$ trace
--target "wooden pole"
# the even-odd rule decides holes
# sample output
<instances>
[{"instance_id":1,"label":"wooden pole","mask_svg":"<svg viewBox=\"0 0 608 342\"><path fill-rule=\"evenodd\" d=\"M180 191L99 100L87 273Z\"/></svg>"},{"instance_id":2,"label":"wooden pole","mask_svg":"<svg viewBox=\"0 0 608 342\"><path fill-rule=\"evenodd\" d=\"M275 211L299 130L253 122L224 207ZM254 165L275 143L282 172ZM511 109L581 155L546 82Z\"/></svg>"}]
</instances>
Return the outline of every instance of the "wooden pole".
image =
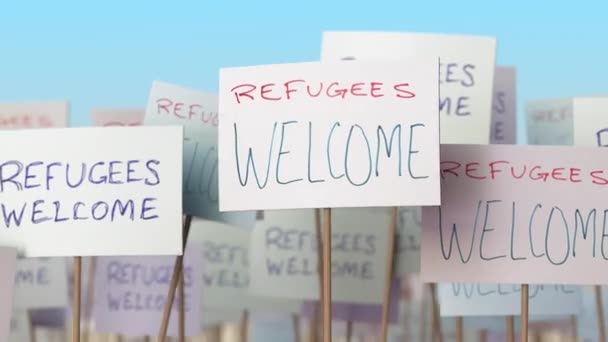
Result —
<instances>
[{"instance_id":1,"label":"wooden pole","mask_svg":"<svg viewBox=\"0 0 608 342\"><path fill-rule=\"evenodd\" d=\"M573 341L576 342L578 341L578 327L577 316L575 315L571 315L572 336Z\"/></svg>"},{"instance_id":2,"label":"wooden pole","mask_svg":"<svg viewBox=\"0 0 608 342\"><path fill-rule=\"evenodd\" d=\"M73 285L74 289L73 302L73 309L72 332L72 342L80 342L80 326L81 292L81 279L82 261L82 257L76 256L74 259L74 272Z\"/></svg>"},{"instance_id":3,"label":"wooden pole","mask_svg":"<svg viewBox=\"0 0 608 342\"><path fill-rule=\"evenodd\" d=\"M488 332L486 329L481 329L479 333L479 342L487 342L487 338Z\"/></svg>"},{"instance_id":4,"label":"wooden pole","mask_svg":"<svg viewBox=\"0 0 608 342\"><path fill-rule=\"evenodd\" d=\"M441 326L441 322L439 308L439 304L437 299L436 288L436 283L430 283L429 285L431 293L432 311L432 338L433 342L443 342L443 336Z\"/></svg>"},{"instance_id":5,"label":"wooden pole","mask_svg":"<svg viewBox=\"0 0 608 342\"><path fill-rule=\"evenodd\" d=\"M456 317L456 342L464 342L464 321L463 317Z\"/></svg>"},{"instance_id":6,"label":"wooden pole","mask_svg":"<svg viewBox=\"0 0 608 342\"><path fill-rule=\"evenodd\" d=\"M319 302L315 306L313 315L311 332L312 342L318 342L320 334L322 334L323 328L322 320L320 319L321 313L321 306L323 302L324 289L323 284L323 252L322 248L323 244L322 234L321 213L321 209L315 209L315 225L316 229L317 249L317 256L319 280Z\"/></svg>"},{"instance_id":7,"label":"wooden pole","mask_svg":"<svg viewBox=\"0 0 608 342\"><path fill-rule=\"evenodd\" d=\"M599 342L606 342L606 333L604 313L603 306L602 292L602 288L599 284L594 286L595 292L595 296L598 324Z\"/></svg>"},{"instance_id":8,"label":"wooden pole","mask_svg":"<svg viewBox=\"0 0 608 342\"><path fill-rule=\"evenodd\" d=\"M350 320L349 319L346 323L346 342L352 342L353 328L353 322Z\"/></svg>"},{"instance_id":9,"label":"wooden pole","mask_svg":"<svg viewBox=\"0 0 608 342\"><path fill-rule=\"evenodd\" d=\"M390 303L390 292L392 280L392 276L394 255L394 249L398 215L398 208L394 206L391 210L391 216L388 235L389 239L387 248L386 261L385 283L384 294L382 309L381 332L381 342L386 342L388 331L388 323Z\"/></svg>"},{"instance_id":10,"label":"wooden pole","mask_svg":"<svg viewBox=\"0 0 608 342\"><path fill-rule=\"evenodd\" d=\"M248 340L248 336L249 316L249 310L245 309L242 314L242 316L240 324L240 341L243 342L247 342Z\"/></svg>"},{"instance_id":11,"label":"wooden pole","mask_svg":"<svg viewBox=\"0 0 608 342\"><path fill-rule=\"evenodd\" d=\"M294 342L299 342L301 341L300 324L300 320L298 315L297 314L293 314L292 316L292 320L294 336Z\"/></svg>"},{"instance_id":12,"label":"wooden pole","mask_svg":"<svg viewBox=\"0 0 608 342\"><path fill-rule=\"evenodd\" d=\"M158 342L165 342L171 313L175 297L176 290L181 273L183 264L183 255L181 255L176 257L171 280L167 297L167 301L164 308L158 340ZM183 252L185 252L188 237L192 219L192 216L186 214L186 217L183 229Z\"/></svg>"},{"instance_id":13,"label":"wooden pole","mask_svg":"<svg viewBox=\"0 0 608 342\"><path fill-rule=\"evenodd\" d=\"M327 208L323 208L323 268L322 273L323 277L323 342L332 342L332 333L331 324L332 320L331 307L331 300L332 296L331 289L331 215L331 209Z\"/></svg>"},{"instance_id":14,"label":"wooden pole","mask_svg":"<svg viewBox=\"0 0 608 342\"><path fill-rule=\"evenodd\" d=\"M86 295L86 300L84 304L84 315L85 319L91 319L92 315L93 305L96 266L97 262L97 257L91 257L89 266L87 290ZM91 330L89 325L84 331L82 340L85 342L89 342L90 338Z\"/></svg>"},{"instance_id":15,"label":"wooden pole","mask_svg":"<svg viewBox=\"0 0 608 342\"><path fill-rule=\"evenodd\" d=\"M508 316L506 319L506 320L507 342L515 342L515 337L514 320L514 316Z\"/></svg>"},{"instance_id":16,"label":"wooden pole","mask_svg":"<svg viewBox=\"0 0 608 342\"><path fill-rule=\"evenodd\" d=\"M520 338L520 342L528 342L528 315L529 293L529 289L527 284L522 284L521 287L521 325Z\"/></svg>"},{"instance_id":17,"label":"wooden pole","mask_svg":"<svg viewBox=\"0 0 608 342\"><path fill-rule=\"evenodd\" d=\"M178 331L178 342L185 342L185 287L183 266L183 262L182 262L178 286L179 292L178 297L179 301Z\"/></svg>"}]
</instances>

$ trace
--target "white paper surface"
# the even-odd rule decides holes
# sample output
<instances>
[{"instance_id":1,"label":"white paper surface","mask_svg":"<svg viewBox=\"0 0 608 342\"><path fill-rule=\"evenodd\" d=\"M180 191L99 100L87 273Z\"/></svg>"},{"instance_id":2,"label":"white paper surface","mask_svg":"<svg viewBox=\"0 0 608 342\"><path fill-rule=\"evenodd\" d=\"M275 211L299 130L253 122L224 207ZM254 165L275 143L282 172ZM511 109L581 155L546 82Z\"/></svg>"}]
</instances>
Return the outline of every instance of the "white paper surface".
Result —
<instances>
[{"instance_id":1,"label":"white paper surface","mask_svg":"<svg viewBox=\"0 0 608 342\"><path fill-rule=\"evenodd\" d=\"M14 280L16 265L16 260L17 252L15 248L0 247L0 302L3 305L0 305L0 341L4 341L8 339L11 323L11 318L13 298Z\"/></svg>"},{"instance_id":2,"label":"white paper surface","mask_svg":"<svg viewBox=\"0 0 608 342\"><path fill-rule=\"evenodd\" d=\"M252 234L250 247L251 273L251 292L260 296L279 298L317 300L319 296L318 259L314 210L282 210L265 212L265 221L259 221ZM349 209L332 209L332 300L337 302L360 303L366 304L382 302L386 264L386 249L388 242L388 216L363 210Z\"/></svg>"},{"instance_id":3,"label":"white paper surface","mask_svg":"<svg viewBox=\"0 0 608 342\"><path fill-rule=\"evenodd\" d=\"M180 127L105 127L9 131L0 134L0 146L19 146L18 149L3 150L3 190L0 194L1 209L5 214L0 217L0 244L13 246L23 251L25 257L113 255L174 255L182 253L181 236L182 225L181 182L182 131Z\"/></svg>"},{"instance_id":4,"label":"white paper surface","mask_svg":"<svg viewBox=\"0 0 608 342\"><path fill-rule=\"evenodd\" d=\"M479 284L445 283L439 285L440 308L442 316L505 316L521 314L521 286L517 284ZM529 315L540 315L555 316L578 314L581 310L581 295L579 287L568 285L540 285L530 284L529 289Z\"/></svg>"},{"instance_id":5,"label":"white paper surface","mask_svg":"<svg viewBox=\"0 0 608 342\"><path fill-rule=\"evenodd\" d=\"M517 126L516 79L516 71L515 67L507 67L501 66L495 68L494 83L494 94L492 110L491 139L491 144L515 144L517 139Z\"/></svg>"},{"instance_id":6,"label":"white paper surface","mask_svg":"<svg viewBox=\"0 0 608 342\"><path fill-rule=\"evenodd\" d=\"M489 132L491 123L492 93L495 64L496 39L492 37L450 35L441 34L380 32L325 32L323 36L321 58L322 62L328 62L346 59L365 60L407 60L410 56L421 53L426 53L440 56L441 61L439 75L441 93L440 100L441 143L486 144L491 140Z\"/></svg>"},{"instance_id":7,"label":"white paper surface","mask_svg":"<svg viewBox=\"0 0 608 342\"><path fill-rule=\"evenodd\" d=\"M68 306L68 288L67 281L68 277L65 259L61 258L30 258L26 259L19 259L17 263L17 269L15 279L15 287L14 308L21 309L29 309L60 308Z\"/></svg>"},{"instance_id":8,"label":"white paper surface","mask_svg":"<svg viewBox=\"0 0 608 342\"><path fill-rule=\"evenodd\" d=\"M34 102L12 103L0 103L0 130L11 129L46 128L68 127L68 118L69 106L67 101L54 101L52 102Z\"/></svg>"},{"instance_id":9,"label":"white paper surface","mask_svg":"<svg viewBox=\"0 0 608 342\"><path fill-rule=\"evenodd\" d=\"M14 310L12 316L10 320L10 331L9 335L8 342L25 342L32 341L31 336L31 324L27 310L22 309L20 310Z\"/></svg>"},{"instance_id":10,"label":"white paper surface","mask_svg":"<svg viewBox=\"0 0 608 342\"><path fill-rule=\"evenodd\" d=\"M255 211L219 213L218 172L218 154L217 150L218 136L218 100L216 95L167 83L154 81L149 97L145 117L144 125L179 125L184 127L183 189L184 211L192 215L206 219L249 228L253 227L255 219Z\"/></svg>"},{"instance_id":11,"label":"white paper surface","mask_svg":"<svg viewBox=\"0 0 608 342\"><path fill-rule=\"evenodd\" d=\"M436 102L438 98L437 75L437 56L417 54L398 62L304 63L221 69L220 74L220 117L219 156L220 210L225 211L235 210L418 205L439 205L438 153L439 129ZM402 192L392 191L397 187L409 190ZM315 98L322 84L324 90Z\"/></svg>"},{"instance_id":12,"label":"white paper surface","mask_svg":"<svg viewBox=\"0 0 608 342\"><path fill-rule=\"evenodd\" d=\"M572 145L573 141L573 129L572 98L563 98L561 99L539 100L531 101L526 104L527 128L528 144L533 145Z\"/></svg>"},{"instance_id":13,"label":"white paper surface","mask_svg":"<svg viewBox=\"0 0 608 342\"><path fill-rule=\"evenodd\" d=\"M608 146L608 97L587 97L583 98L573 98L573 116L574 144L578 146L593 146L604 147Z\"/></svg>"}]
</instances>

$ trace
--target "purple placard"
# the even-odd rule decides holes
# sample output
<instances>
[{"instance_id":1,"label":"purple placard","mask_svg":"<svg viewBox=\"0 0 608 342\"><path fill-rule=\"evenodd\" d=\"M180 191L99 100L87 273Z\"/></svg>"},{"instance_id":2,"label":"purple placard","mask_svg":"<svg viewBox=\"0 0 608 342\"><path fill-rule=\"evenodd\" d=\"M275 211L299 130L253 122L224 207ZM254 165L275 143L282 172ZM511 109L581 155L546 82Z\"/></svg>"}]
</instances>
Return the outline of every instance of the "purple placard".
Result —
<instances>
[{"instance_id":1,"label":"purple placard","mask_svg":"<svg viewBox=\"0 0 608 342\"><path fill-rule=\"evenodd\" d=\"M332 319L339 321L365 322L368 323L380 323L382 315L382 305L368 304L358 304L338 303L334 302L332 305ZM396 277L391 283L389 307L389 323L394 323L398 322L400 289L400 280ZM308 318L312 318L315 307L318 303L318 301L305 301L302 307L302 315Z\"/></svg>"},{"instance_id":2,"label":"purple placard","mask_svg":"<svg viewBox=\"0 0 608 342\"><path fill-rule=\"evenodd\" d=\"M114 333L130 336L144 336L157 334L159 328L172 274L175 257L171 256L158 256L130 257L98 257L97 262L95 284L95 297L94 310L95 330L101 333ZM187 336L194 336L200 334L200 315L202 284L202 249L200 244L194 243L189 243L184 260L185 300L186 321L185 326ZM177 292L168 329L168 336L177 336L178 307L179 297Z\"/></svg>"}]
</instances>

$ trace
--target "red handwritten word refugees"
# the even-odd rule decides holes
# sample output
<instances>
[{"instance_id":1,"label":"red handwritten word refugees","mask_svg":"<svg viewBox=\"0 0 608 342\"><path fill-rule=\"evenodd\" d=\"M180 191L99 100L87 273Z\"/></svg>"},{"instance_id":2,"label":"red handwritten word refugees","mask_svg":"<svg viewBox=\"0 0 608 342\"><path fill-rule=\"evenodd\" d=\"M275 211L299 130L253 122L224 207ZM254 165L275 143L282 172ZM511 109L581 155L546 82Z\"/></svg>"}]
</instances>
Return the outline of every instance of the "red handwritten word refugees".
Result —
<instances>
[{"instance_id":1,"label":"red handwritten word refugees","mask_svg":"<svg viewBox=\"0 0 608 342\"><path fill-rule=\"evenodd\" d=\"M519 163L515 163L505 160L497 160L486 163L472 162L465 163L457 161L441 161L441 176L443 180L449 177L466 177L471 179L484 180L494 180L502 177L506 177L516 179L547 182L568 182L573 183L590 182L596 185L608 185L608 174L603 170L590 170L586 171L576 167L548 167L540 165L528 165Z\"/></svg>"},{"instance_id":2,"label":"red handwritten word refugees","mask_svg":"<svg viewBox=\"0 0 608 342\"><path fill-rule=\"evenodd\" d=\"M161 98L156 100L158 114L165 114L172 115L182 120L198 120L205 124L209 124L214 126L218 126L218 113L210 111L200 104L194 103L185 103L166 98Z\"/></svg>"},{"instance_id":3,"label":"red handwritten word refugees","mask_svg":"<svg viewBox=\"0 0 608 342\"><path fill-rule=\"evenodd\" d=\"M18 114L20 115L4 116L0 115L0 128L47 128L55 126L55 125L51 119L45 116L33 116L29 114Z\"/></svg>"},{"instance_id":4,"label":"red handwritten word refugees","mask_svg":"<svg viewBox=\"0 0 608 342\"><path fill-rule=\"evenodd\" d=\"M290 100L297 96L303 96L311 98L317 98L320 96L344 99L348 97L363 97L367 96L377 98L387 95L393 95L399 98L407 99L415 97L417 95L410 90L410 83L405 83L386 85L382 82L353 82L345 84L336 81L332 82L317 82L311 83L301 79L293 79L282 84L268 83L260 85L250 84L249 83L237 85L230 90L234 94L236 102L240 104L243 98L251 100L260 100L273 101Z\"/></svg>"}]
</instances>

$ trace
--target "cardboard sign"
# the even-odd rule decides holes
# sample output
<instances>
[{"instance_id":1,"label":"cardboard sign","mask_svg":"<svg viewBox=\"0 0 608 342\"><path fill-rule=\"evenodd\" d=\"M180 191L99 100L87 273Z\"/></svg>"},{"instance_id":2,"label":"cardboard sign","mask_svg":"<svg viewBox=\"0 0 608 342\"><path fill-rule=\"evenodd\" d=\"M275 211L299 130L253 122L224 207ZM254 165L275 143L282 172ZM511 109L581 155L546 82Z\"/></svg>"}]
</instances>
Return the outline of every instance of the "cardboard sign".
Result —
<instances>
[{"instance_id":1,"label":"cardboard sign","mask_svg":"<svg viewBox=\"0 0 608 342\"><path fill-rule=\"evenodd\" d=\"M27 310L21 309L23 310L15 310L10 320L10 331L9 335L8 342L17 342L32 341L31 334L32 332L30 319L29 319Z\"/></svg>"},{"instance_id":2,"label":"cardboard sign","mask_svg":"<svg viewBox=\"0 0 608 342\"><path fill-rule=\"evenodd\" d=\"M144 125L184 125L183 192L184 212L206 219L249 228L253 227L255 219L255 212L219 213L218 166L218 111L217 96L203 92L162 82L154 81L148 101L145 118Z\"/></svg>"},{"instance_id":3,"label":"cardboard sign","mask_svg":"<svg viewBox=\"0 0 608 342\"><path fill-rule=\"evenodd\" d=\"M608 147L608 97L591 97L587 98L573 98L573 136L574 144L578 146L587 146Z\"/></svg>"},{"instance_id":4,"label":"cardboard sign","mask_svg":"<svg viewBox=\"0 0 608 342\"><path fill-rule=\"evenodd\" d=\"M0 103L0 130L39 128L59 128L68 126L68 114L69 110L68 102L61 101L55 102L40 102L18 103Z\"/></svg>"},{"instance_id":5,"label":"cardboard sign","mask_svg":"<svg viewBox=\"0 0 608 342\"><path fill-rule=\"evenodd\" d=\"M460 144L487 144L490 140L489 130L491 122L492 94L495 64L496 39L492 37L464 36L439 34L376 32L325 32L323 36L321 58L323 62L343 60L375 60L379 61L406 60L415 54L424 53L440 56L439 74L440 92L439 105L441 120L441 142Z\"/></svg>"},{"instance_id":6,"label":"cardboard sign","mask_svg":"<svg viewBox=\"0 0 608 342\"><path fill-rule=\"evenodd\" d=\"M221 69L220 74L220 125L219 130L220 210L272 209L417 205L439 205L439 190L437 173L439 133L437 109L438 88L434 81L437 76L437 56L418 54L400 62L304 63ZM394 192L395 187L408 189L408 192Z\"/></svg>"},{"instance_id":7,"label":"cardboard sign","mask_svg":"<svg viewBox=\"0 0 608 342\"><path fill-rule=\"evenodd\" d=\"M526 104L528 144L533 145L572 145L573 141L573 111L571 98L531 101Z\"/></svg>"},{"instance_id":8,"label":"cardboard sign","mask_svg":"<svg viewBox=\"0 0 608 342\"><path fill-rule=\"evenodd\" d=\"M588 271L601 268L608 258L608 254L602 246L608 211L603 209L601 199L608 184L608 152L598 148L500 145L443 145L441 169L442 179L442 207L423 208L422 271L423 280L431 282L465 282L535 284L541 283L558 284L608 284L608 273Z\"/></svg>"},{"instance_id":9,"label":"cardboard sign","mask_svg":"<svg viewBox=\"0 0 608 342\"><path fill-rule=\"evenodd\" d=\"M8 338L11 325L11 319L13 298L14 280L16 268L16 264L17 250L13 248L0 247L0 303L3 303L0 307L0 341L6 341Z\"/></svg>"},{"instance_id":10,"label":"cardboard sign","mask_svg":"<svg viewBox=\"0 0 608 342\"><path fill-rule=\"evenodd\" d=\"M144 118L146 112L142 109L95 109L91 111L92 125L98 127L127 126L138 126L142 125Z\"/></svg>"},{"instance_id":11,"label":"cardboard sign","mask_svg":"<svg viewBox=\"0 0 608 342\"><path fill-rule=\"evenodd\" d=\"M103 333L116 333L132 336L157 335L167 297L168 288L171 280L175 258L166 256L155 257L108 257L98 258L95 280L95 290L94 317L96 331ZM186 331L187 336L193 336L200 333L200 297L202 289L200 280L202 279L201 246L196 243L189 243L184 258L185 305ZM179 295L177 292L169 325L168 335L177 336L177 323Z\"/></svg>"},{"instance_id":12,"label":"cardboard sign","mask_svg":"<svg viewBox=\"0 0 608 342\"><path fill-rule=\"evenodd\" d=\"M420 207L400 207L398 213L398 221L396 238L397 244L395 251L396 266L395 270L397 275L402 275L410 273L415 273L419 272L420 268L421 222L422 216Z\"/></svg>"},{"instance_id":13,"label":"cardboard sign","mask_svg":"<svg viewBox=\"0 0 608 342\"><path fill-rule=\"evenodd\" d=\"M515 144L517 140L517 122L516 83L516 69L513 67L498 67L495 69L494 84L494 95L492 109L492 114L491 135L490 142L493 144Z\"/></svg>"},{"instance_id":14,"label":"cardboard sign","mask_svg":"<svg viewBox=\"0 0 608 342\"><path fill-rule=\"evenodd\" d=\"M521 315L521 284L478 284L452 283L439 285L440 308L442 316L498 316ZM529 285L529 315L569 315L578 314L581 309L581 294L578 287L563 285Z\"/></svg>"},{"instance_id":15,"label":"cardboard sign","mask_svg":"<svg viewBox=\"0 0 608 342\"><path fill-rule=\"evenodd\" d=\"M252 234L250 249L251 272L251 293L261 296L280 298L318 300L319 290L317 240L313 210L282 210L280 211L266 211L264 221L259 221ZM387 216L366 211L343 209L332 209L332 301L339 302L366 304L377 304L382 302L386 264L386 247L388 243L388 229L389 221Z\"/></svg>"},{"instance_id":16,"label":"cardboard sign","mask_svg":"<svg viewBox=\"0 0 608 342\"><path fill-rule=\"evenodd\" d=\"M63 308L68 306L68 288L67 281L68 277L67 272L66 263L63 258L30 258L18 260L15 281L15 287L14 308L21 309Z\"/></svg>"},{"instance_id":17,"label":"cardboard sign","mask_svg":"<svg viewBox=\"0 0 608 342\"><path fill-rule=\"evenodd\" d=\"M22 249L26 257L109 255L176 255L182 252L181 179L182 132L180 127L134 127L128 128L108 127L5 131L0 136L0 146L18 146L19 148L4 149L0 163L0 243Z\"/></svg>"},{"instance_id":18,"label":"cardboard sign","mask_svg":"<svg viewBox=\"0 0 608 342\"><path fill-rule=\"evenodd\" d=\"M333 303L331 312L333 321L339 321L364 322L371 323L380 324L382 316L382 305L372 304L359 304ZM400 282L398 278L394 278L391 284L389 304L389 323L395 323L398 321L399 309L400 287ZM318 301L308 301L303 304L301 314L308 319L312 319L317 308L320 308Z\"/></svg>"}]
</instances>

